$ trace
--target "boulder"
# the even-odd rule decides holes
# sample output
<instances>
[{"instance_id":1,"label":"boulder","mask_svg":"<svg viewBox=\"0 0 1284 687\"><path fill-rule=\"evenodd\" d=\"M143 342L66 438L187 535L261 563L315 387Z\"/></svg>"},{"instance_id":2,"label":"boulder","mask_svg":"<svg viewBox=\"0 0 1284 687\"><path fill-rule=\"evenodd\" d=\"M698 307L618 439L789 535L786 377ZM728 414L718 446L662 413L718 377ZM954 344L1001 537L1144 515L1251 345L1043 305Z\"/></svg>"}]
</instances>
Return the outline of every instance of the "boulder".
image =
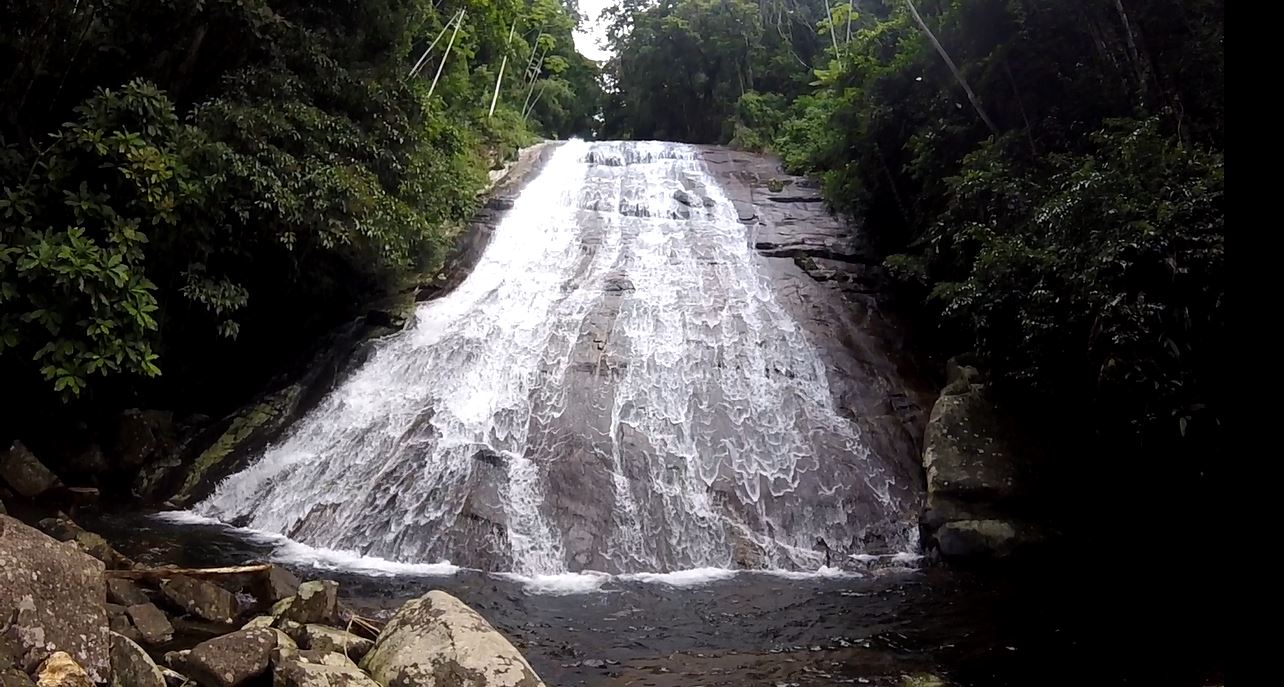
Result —
<instances>
[{"instance_id":1,"label":"boulder","mask_svg":"<svg viewBox=\"0 0 1284 687\"><path fill-rule=\"evenodd\" d=\"M205 620L221 623L233 623L238 613L235 596L230 592L212 583L182 575L178 575L164 582L161 586L161 593L166 599L177 607L192 615Z\"/></svg>"},{"instance_id":2,"label":"boulder","mask_svg":"<svg viewBox=\"0 0 1284 687\"><path fill-rule=\"evenodd\" d=\"M166 680L161 670L138 644L121 634L112 633L111 642L112 687L166 687Z\"/></svg>"},{"instance_id":3,"label":"boulder","mask_svg":"<svg viewBox=\"0 0 1284 687\"><path fill-rule=\"evenodd\" d=\"M260 583L257 595L263 603L274 604L282 600L297 594L300 587L300 582L297 577L287 570L279 566L273 565Z\"/></svg>"},{"instance_id":4,"label":"boulder","mask_svg":"<svg viewBox=\"0 0 1284 687\"><path fill-rule=\"evenodd\" d=\"M29 676L24 672L15 668L0 668L0 687L34 687L34 684Z\"/></svg>"},{"instance_id":5,"label":"boulder","mask_svg":"<svg viewBox=\"0 0 1284 687\"><path fill-rule=\"evenodd\" d=\"M1030 461L1030 447L1017 439L1018 431L996 403L977 368L957 358L947 362L947 384L933 406L924 435L923 462L927 480L928 500L921 521L926 546L947 558L1003 558L1041 538L1036 529L1024 523L1029 494L1023 466Z\"/></svg>"},{"instance_id":6,"label":"boulder","mask_svg":"<svg viewBox=\"0 0 1284 687\"><path fill-rule=\"evenodd\" d=\"M44 519L39 521L38 525L41 530L61 541L73 543L84 552L103 562L108 569L129 569L135 566L134 561L115 550L102 536L84 529L61 513L58 517Z\"/></svg>"},{"instance_id":7,"label":"boulder","mask_svg":"<svg viewBox=\"0 0 1284 687\"><path fill-rule=\"evenodd\" d=\"M15 441L9 449L0 455L0 479L9 485L17 494L29 498L35 497L61 484L57 476L42 463L21 442Z\"/></svg>"},{"instance_id":8,"label":"boulder","mask_svg":"<svg viewBox=\"0 0 1284 687\"><path fill-rule=\"evenodd\" d=\"M64 651L56 651L47 658L38 670L36 683L37 687L93 687L93 682L86 670L73 659L71 655Z\"/></svg>"},{"instance_id":9,"label":"boulder","mask_svg":"<svg viewBox=\"0 0 1284 687\"><path fill-rule=\"evenodd\" d=\"M278 633L270 629L237 630L238 631L203 642L194 647L181 661L184 672L198 683L206 687L237 687L263 674L267 671L273 652L278 646Z\"/></svg>"},{"instance_id":10,"label":"boulder","mask_svg":"<svg viewBox=\"0 0 1284 687\"><path fill-rule=\"evenodd\" d=\"M111 603L127 607L150 602L150 599L143 590L130 580L115 578L110 578L106 580L107 590L107 599Z\"/></svg>"},{"instance_id":11,"label":"boulder","mask_svg":"<svg viewBox=\"0 0 1284 687\"><path fill-rule=\"evenodd\" d=\"M265 615L261 616L256 616L242 626L242 629L271 628L275 622L276 618L270 615Z\"/></svg>"},{"instance_id":12,"label":"boulder","mask_svg":"<svg viewBox=\"0 0 1284 687\"><path fill-rule=\"evenodd\" d=\"M4 654L21 669L31 671L55 651L65 652L75 659L94 682L106 682L110 675L109 651L110 645L102 563L69 545L61 543L7 516L0 515L0 655Z\"/></svg>"},{"instance_id":13,"label":"boulder","mask_svg":"<svg viewBox=\"0 0 1284 687\"><path fill-rule=\"evenodd\" d=\"M435 590L402 606L381 632L373 647L360 664L382 687L536 687L544 684L516 648L476 612L451 595Z\"/></svg>"},{"instance_id":14,"label":"boulder","mask_svg":"<svg viewBox=\"0 0 1284 687\"><path fill-rule=\"evenodd\" d=\"M276 666L274 673L274 684L278 687L379 687L376 682L343 654L326 652L302 651L296 655L280 661Z\"/></svg>"},{"instance_id":15,"label":"boulder","mask_svg":"<svg viewBox=\"0 0 1284 687\"><path fill-rule=\"evenodd\" d=\"M160 609L150 602L129 606L127 610L130 619L145 643L152 646L163 644L171 640L174 634L174 628L167 617Z\"/></svg>"},{"instance_id":16,"label":"boulder","mask_svg":"<svg viewBox=\"0 0 1284 687\"><path fill-rule=\"evenodd\" d=\"M356 661L361 660L373 646L373 641L345 631L317 624L306 624L301 630L298 638L301 645L306 649L342 653Z\"/></svg>"},{"instance_id":17,"label":"boulder","mask_svg":"<svg viewBox=\"0 0 1284 687\"><path fill-rule=\"evenodd\" d=\"M338 582L322 580L306 582L299 586L297 594L290 598L279 614L281 618L303 624L332 622L337 618L338 612L337 594L338 590Z\"/></svg>"}]
</instances>

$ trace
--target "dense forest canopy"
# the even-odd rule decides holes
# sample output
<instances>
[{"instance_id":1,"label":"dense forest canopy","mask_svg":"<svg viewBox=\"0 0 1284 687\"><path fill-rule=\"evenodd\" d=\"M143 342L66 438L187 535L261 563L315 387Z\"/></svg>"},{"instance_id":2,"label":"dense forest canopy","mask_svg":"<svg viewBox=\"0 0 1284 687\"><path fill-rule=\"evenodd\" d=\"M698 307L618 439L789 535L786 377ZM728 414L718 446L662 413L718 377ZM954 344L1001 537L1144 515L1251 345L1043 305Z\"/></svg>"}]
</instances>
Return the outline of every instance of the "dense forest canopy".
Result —
<instances>
[{"instance_id":1,"label":"dense forest canopy","mask_svg":"<svg viewBox=\"0 0 1284 687\"><path fill-rule=\"evenodd\" d=\"M0 373L18 418L64 402L106 405L188 399L197 406L242 379L242 395L292 351L413 270L431 274L475 204L488 168L539 136L589 135L601 106L597 67L574 50L571 34L580 18L574 5L554 0L368 0L357 2L274 0L12 0L0 11L0 237Z\"/></svg>"},{"instance_id":2,"label":"dense forest canopy","mask_svg":"<svg viewBox=\"0 0 1284 687\"><path fill-rule=\"evenodd\" d=\"M1205 445L1220 433L1224 331L1224 20L1221 0L627 0L607 15L613 57L606 67L605 135L628 138L663 138L774 151L790 170L820 177L826 199L878 243L903 292L919 303L933 343L944 353L974 351L1017 392L1084 409L1099 436L1154 449Z\"/></svg>"}]
</instances>

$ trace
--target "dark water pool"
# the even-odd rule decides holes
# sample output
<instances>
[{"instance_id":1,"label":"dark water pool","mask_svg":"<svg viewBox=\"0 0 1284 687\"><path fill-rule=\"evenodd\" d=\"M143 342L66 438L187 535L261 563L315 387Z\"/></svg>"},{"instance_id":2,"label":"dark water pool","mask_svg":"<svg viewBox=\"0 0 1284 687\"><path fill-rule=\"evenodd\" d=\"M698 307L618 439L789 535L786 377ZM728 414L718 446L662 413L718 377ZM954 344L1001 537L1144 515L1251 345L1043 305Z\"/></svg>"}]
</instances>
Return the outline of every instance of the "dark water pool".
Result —
<instances>
[{"instance_id":1,"label":"dark water pool","mask_svg":"<svg viewBox=\"0 0 1284 687\"><path fill-rule=\"evenodd\" d=\"M438 588L456 595L485 616L524 652L549 685L686 687L741 686L901 685L907 676L930 673L956 685L1221 685L1223 631L1212 621L1216 614L1199 603L1208 590L1165 586L1162 576L1149 579L1129 566L1066 560L985 570L885 567L855 576L785 576L761 573L694 574L677 586L657 579L603 578L585 593L535 592L528 581L468 569L442 575L357 573L284 553L286 564L302 577L338 579L345 601L365 615L388 617L404 600ZM281 547L220 526L166 523L139 516L111 516L91 524L126 553L142 561L193 566L224 565L283 556Z\"/></svg>"}]
</instances>

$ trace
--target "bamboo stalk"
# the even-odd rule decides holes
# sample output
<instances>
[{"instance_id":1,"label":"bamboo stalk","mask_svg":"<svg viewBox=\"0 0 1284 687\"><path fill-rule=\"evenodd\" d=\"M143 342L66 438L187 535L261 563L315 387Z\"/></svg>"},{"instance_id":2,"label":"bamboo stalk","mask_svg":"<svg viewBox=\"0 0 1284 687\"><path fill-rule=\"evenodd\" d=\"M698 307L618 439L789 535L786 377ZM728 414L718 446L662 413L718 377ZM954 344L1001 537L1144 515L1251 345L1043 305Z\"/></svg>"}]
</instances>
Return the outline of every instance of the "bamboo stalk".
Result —
<instances>
[{"instance_id":1,"label":"bamboo stalk","mask_svg":"<svg viewBox=\"0 0 1284 687\"><path fill-rule=\"evenodd\" d=\"M421 57L410 71L408 77L415 77L429 56L432 50L459 15L462 10L459 11L448 22L430 44Z\"/></svg>"},{"instance_id":2,"label":"bamboo stalk","mask_svg":"<svg viewBox=\"0 0 1284 687\"><path fill-rule=\"evenodd\" d=\"M453 47L453 44L463 20L465 10L461 9L449 42L428 93L430 99L432 95L444 69L445 64Z\"/></svg>"},{"instance_id":3,"label":"bamboo stalk","mask_svg":"<svg viewBox=\"0 0 1284 687\"><path fill-rule=\"evenodd\" d=\"M919 14L912 0L905 0L913 18L926 35L953 75L965 92L974 109L991 132L997 136L999 131L982 107L979 99L964 78L954 62L933 33L927 26Z\"/></svg>"},{"instance_id":4,"label":"bamboo stalk","mask_svg":"<svg viewBox=\"0 0 1284 687\"><path fill-rule=\"evenodd\" d=\"M516 20L515 18L510 28L510 32L506 46L505 53L501 62L501 66L497 77L494 92L488 114L488 118L492 117L496 106L502 80L505 69L509 50L508 50L515 32Z\"/></svg>"}]
</instances>

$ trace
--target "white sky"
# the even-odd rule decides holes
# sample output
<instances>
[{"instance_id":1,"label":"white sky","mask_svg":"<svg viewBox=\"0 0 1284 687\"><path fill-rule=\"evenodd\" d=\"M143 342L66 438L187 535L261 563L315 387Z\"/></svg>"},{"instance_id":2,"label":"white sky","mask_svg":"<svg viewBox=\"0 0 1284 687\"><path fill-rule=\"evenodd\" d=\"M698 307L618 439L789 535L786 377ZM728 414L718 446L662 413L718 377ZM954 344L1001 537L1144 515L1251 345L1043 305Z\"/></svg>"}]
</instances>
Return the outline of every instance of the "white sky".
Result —
<instances>
[{"instance_id":1,"label":"white sky","mask_svg":"<svg viewBox=\"0 0 1284 687\"><path fill-rule=\"evenodd\" d=\"M579 7L586 20L579 31L574 34L575 45L579 52L589 58L598 61L605 61L609 56L609 52L597 44L605 39L605 26L597 20L603 9L614 4L613 0L580 0Z\"/></svg>"}]
</instances>

